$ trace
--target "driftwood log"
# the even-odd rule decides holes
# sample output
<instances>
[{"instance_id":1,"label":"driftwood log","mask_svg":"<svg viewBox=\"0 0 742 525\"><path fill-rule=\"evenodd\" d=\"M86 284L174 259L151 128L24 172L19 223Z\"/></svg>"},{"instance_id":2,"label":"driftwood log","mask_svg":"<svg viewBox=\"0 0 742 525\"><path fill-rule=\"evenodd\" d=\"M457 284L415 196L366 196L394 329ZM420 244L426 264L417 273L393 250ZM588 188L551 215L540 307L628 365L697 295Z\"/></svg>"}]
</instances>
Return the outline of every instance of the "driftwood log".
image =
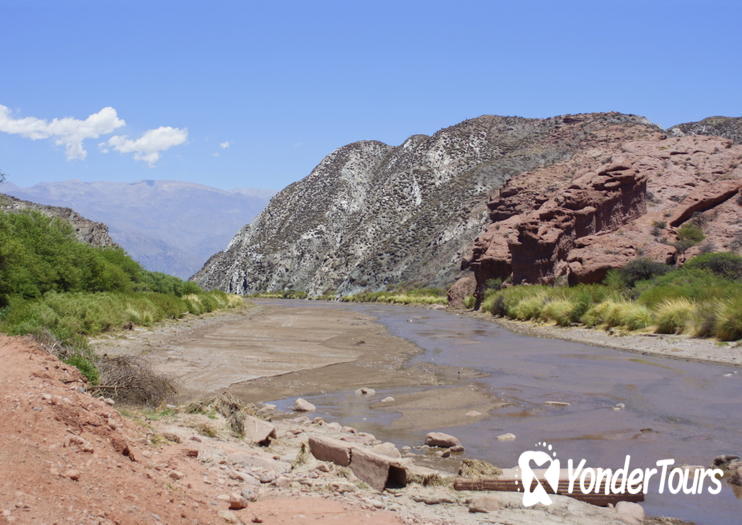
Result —
<instances>
[{"instance_id":1,"label":"driftwood log","mask_svg":"<svg viewBox=\"0 0 742 525\"><path fill-rule=\"evenodd\" d=\"M560 480L556 492L546 483L542 483L547 493L568 496L598 506L614 505L620 501L637 502L644 502L644 495L641 491L639 494L621 494L605 493L602 484L589 493L583 493L577 486L575 492L569 492L569 483L565 480ZM454 489L459 490L482 491L498 491L515 492L522 491L520 479L509 478L468 479L464 478L457 478L454 482ZM537 485L533 480L532 489Z\"/></svg>"}]
</instances>

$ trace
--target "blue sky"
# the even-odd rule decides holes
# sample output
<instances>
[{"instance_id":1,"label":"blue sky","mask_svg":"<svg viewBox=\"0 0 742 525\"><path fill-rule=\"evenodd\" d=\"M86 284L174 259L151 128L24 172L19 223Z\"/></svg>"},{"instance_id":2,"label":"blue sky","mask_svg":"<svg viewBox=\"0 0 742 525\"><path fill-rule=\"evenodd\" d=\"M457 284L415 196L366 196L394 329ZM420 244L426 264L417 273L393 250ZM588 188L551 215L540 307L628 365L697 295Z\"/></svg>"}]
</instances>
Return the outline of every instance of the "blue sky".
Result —
<instances>
[{"instance_id":1,"label":"blue sky","mask_svg":"<svg viewBox=\"0 0 742 525\"><path fill-rule=\"evenodd\" d=\"M0 129L0 167L16 185L64 179L136 181L143 179L185 180L221 187L258 187L278 189L307 175L322 157L343 144L366 138L397 144L413 133L428 133L482 113L542 117L566 113L613 110L641 114L664 126L719 114L742 115L742 4L738 1L625 1L617 2L537 1L439 2L305 2L73 1L0 0L0 106ZM93 122L51 121L67 116L82 121L94 114Z\"/></svg>"}]
</instances>

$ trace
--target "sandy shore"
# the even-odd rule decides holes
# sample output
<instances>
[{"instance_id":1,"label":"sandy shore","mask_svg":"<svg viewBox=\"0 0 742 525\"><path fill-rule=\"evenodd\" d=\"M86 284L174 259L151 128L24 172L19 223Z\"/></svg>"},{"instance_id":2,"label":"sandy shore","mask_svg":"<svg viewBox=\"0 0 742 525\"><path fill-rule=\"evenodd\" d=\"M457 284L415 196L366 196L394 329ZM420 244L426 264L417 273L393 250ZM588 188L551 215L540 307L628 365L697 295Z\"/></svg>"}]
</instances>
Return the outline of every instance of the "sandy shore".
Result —
<instances>
[{"instance_id":1,"label":"sandy shore","mask_svg":"<svg viewBox=\"0 0 742 525\"><path fill-rule=\"evenodd\" d=\"M700 339L681 335L622 333L618 331L608 332L603 330L578 327L563 327L547 324L539 324L527 321L519 321L495 317L486 313L458 310L450 310L457 313L497 323L514 332L536 337L558 339L606 347L647 355L656 355L683 360L716 363L735 366L742 366L742 347L739 342L722 343L712 339Z\"/></svg>"},{"instance_id":2,"label":"sandy shore","mask_svg":"<svg viewBox=\"0 0 742 525\"><path fill-rule=\"evenodd\" d=\"M370 316L332 306L290 307L258 304L237 312L228 312L163 324L151 329L139 329L96 339L91 343L96 352L110 356L129 355L145 357L156 372L175 379L178 390L177 402L186 402L221 392L228 392L244 402L263 402L298 395L308 396L368 387L378 389L413 386L422 390L413 395L405 396L383 407L388 410L398 410L404 415L397 424L410 426L413 420L419 429L435 427L442 422L459 420L470 407L495 407L498 401L470 383L482 374L474 370L423 363L409 364L409 358L422 351L419 347L403 339L393 336ZM456 384L457 388L440 390L439 386Z\"/></svg>"}]
</instances>

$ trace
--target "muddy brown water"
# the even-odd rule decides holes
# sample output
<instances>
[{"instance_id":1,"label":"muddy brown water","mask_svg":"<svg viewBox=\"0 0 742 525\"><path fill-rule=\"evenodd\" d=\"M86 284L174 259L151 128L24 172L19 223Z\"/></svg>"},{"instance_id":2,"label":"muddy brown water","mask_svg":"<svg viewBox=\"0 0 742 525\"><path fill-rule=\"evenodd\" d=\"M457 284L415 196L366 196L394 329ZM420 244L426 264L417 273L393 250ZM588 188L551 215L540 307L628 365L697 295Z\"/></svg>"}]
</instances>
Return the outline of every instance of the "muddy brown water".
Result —
<instances>
[{"instance_id":1,"label":"muddy brown water","mask_svg":"<svg viewBox=\"0 0 742 525\"><path fill-rule=\"evenodd\" d=\"M305 397L318 407L317 414L372 433L399 446L421 444L427 431L438 430L459 436L466 448L466 456L485 459L499 466L514 466L520 454L542 440L552 444L561 460L586 458L588 466L620 468L629 453L633 466L652 466L659 459L674 458L677 465L709 465L717 454L742 454L742 371L736 367L684 361L632 353L590 345L516 334L494 323L443 311L389 305L334 303L330 306L372 315L393 334L416 344L423 350L409 364L422 362L481 371L482 376L439 387L378 388L372 399L360 398L348 390ZM648 515L671 516L703 524L742 524L742 501L725 482L721 495L657 495L655 484L644 505ZM472 423L423 429L414 420L428 420L437 398L445 399L444 390L464 386L484 390L500 401ZM431 402L415 411L379 403L387 395L404 399L426 392ZM327 307L329 303L298 301L263 301L271 304ZM464 412L483 408L477 403L466 406L445 406ZM514 441L497 441L496 436L510 431L518 436ZM282 408L288 408L295 397L274 401ZM561 401L571 404L565 407L546 406L544 401Z\"/></svg>"}]
</instances>

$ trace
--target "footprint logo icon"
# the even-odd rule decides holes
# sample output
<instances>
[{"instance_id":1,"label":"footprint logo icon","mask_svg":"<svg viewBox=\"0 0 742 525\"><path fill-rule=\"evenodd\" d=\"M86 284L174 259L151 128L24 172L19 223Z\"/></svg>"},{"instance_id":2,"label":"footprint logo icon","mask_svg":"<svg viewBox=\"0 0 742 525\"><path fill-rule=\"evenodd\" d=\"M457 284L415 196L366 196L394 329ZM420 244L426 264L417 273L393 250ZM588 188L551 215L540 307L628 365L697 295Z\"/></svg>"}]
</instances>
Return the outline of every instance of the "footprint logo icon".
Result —
<instances>
[{"instance_id":1,"label":"footprint logo icon","mask_svg":"<svg viewBox=\"0 0 742 525\"><path fill-rule=\"evenodd\" d=\"M535 444L543 450L531 450L523 452L518 459L518 466L523 492L523 506L529 507L539 503L550 506L552 500L544 487L543 482L545 482L555 494L558 487L560 472L560 463L552 446L545 442L540 442ZM545 470L542 481L534 472L536 468ZM533 480L537 481L534 488Z\"/></svg>"}]
</instances>

